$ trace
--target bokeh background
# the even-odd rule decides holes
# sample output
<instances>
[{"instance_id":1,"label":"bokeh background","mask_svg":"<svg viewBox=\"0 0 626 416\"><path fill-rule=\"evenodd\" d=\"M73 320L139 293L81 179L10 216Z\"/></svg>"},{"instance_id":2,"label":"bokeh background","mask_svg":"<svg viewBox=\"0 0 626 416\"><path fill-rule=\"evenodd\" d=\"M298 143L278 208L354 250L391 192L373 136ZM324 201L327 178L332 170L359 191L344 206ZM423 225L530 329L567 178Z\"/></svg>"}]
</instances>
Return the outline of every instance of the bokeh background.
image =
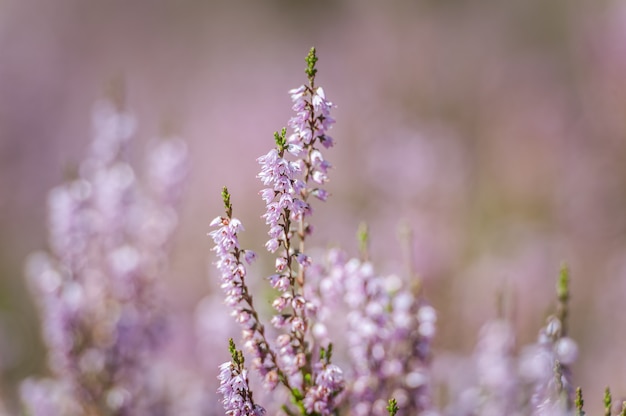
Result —
<instances>
[{"instance_id":1,"label":"bokeh background","mask_svg":"<svg viewBox=\"0 0 626 416\"><path fill-rule=\"evenodd\" d=\"M221 212L220 188L229 185L237 214L246 224L245 242L260 251L265 240L256 159L272 146L272 133L285 125L291 113L287 90L305 82L303 57L314 44L320 56L318 82L337 106L333 133L337 146L326 154L333 165L329 203L316 205L314 244L322 247L339 244L356 254L355 232L363 220L371 225L373 259L382 271L406 273L407 256L397 230L410 227L415 235L410 256L424 283L426 294L440 313L435 368L450 373L449 365L471 355L482 323L498 314L497 299L506 298L506 312L518 331L518 346L532 341L554 304L554 285L563 260L572 269L571 335L578 341L582 356L572 370L589 403L600 402L602 389L610 384L618 397L626 394L626 314L622 313L626 289L626 3L618 0L412 0L226 1L194 0L0 0L0 392L11 409L16 403L16 386L26 376L46 373L35 305L26 288L23 269L27 254L46 247L46 195L86 153L91 136L91 105L104 95L109 80L122 77L126 80L128 104L140 121L132 156L140 167L147 144L164 129L174 130L188 142L192 164L167 280L168 307L181 329L192 326L198 303L214 289L208 223Z\"/></svg>"}]
</instances>

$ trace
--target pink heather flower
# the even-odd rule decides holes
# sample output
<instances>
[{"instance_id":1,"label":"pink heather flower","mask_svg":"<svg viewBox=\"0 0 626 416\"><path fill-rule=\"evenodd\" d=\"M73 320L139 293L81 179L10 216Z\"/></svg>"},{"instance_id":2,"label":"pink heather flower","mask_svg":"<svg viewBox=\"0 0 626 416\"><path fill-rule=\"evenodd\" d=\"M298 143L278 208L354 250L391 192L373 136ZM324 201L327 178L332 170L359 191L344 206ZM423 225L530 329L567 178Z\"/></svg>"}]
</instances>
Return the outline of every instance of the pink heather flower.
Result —
<instances>
[{"instance_id":1,"label":"pink heather flower","mask_svg":"<svg viewBox=\"0 0 626 416\"><path fill-rule=\"evenodd\" d=\"M269 279L271 286L275 289L277 289L282 292L287 291L290 286L290 284L289 277L285 275L281 274L275 274L271 276L270 275Z\"/></svg>"},{"instance_id":2,"label":"pink heather flower","mask_svg":"<svg viewBox=\"0 0 626 416\"><path fill-rule=\"evenodd\" d=\"M299 87L289 90L289 94L291 95L291 98L294 103L294 106L300 103L300 104L305 103L304 98L303 100L304 94L307 90L307 87L304 85L299 86ZM300 111L295 109L294 109L294 111Z\"/></svg>"},{"instance_id":3,"label":"pink heather flower","mask_svg":"<svg viewBox=\"0 0 626 416\"><path fill-rule=\"evenodd\" d=\"M318 87L315 92L313 96L312 100L314 111L321 113L324 116L328 116L333 104L326 100L324 91L322 87Z\"/></svg>"},{"instance_id":4,"label":"pink heather flower","mask_svg":"<svg viewBox=\"0 0 626 416\"><path fill-rule=\"evenodd\" d=\"M301 181L297 180L296 176L301 170L300 164L295 162L290 162L280 156L276 149L272 149L268 154L257 159L262 167L261 172L257 175L262 181L265 186L272 186L260 192L267 206L267 211L262 217L270 227L272 229L278 226L283 211L292 211L298 214L304 210L307 204L300 200L299 196L302 186Z\"/></svg>"},{"instance_id":5,"label":"pink heather flower","mask_svg":"<svg viewBox=\"0 0 626 416\"><path fill-rule=\"evenodd\" d=\"M295 316L291 321L292 331L295 332L301 332L301 333L305 332L307 327L306 323L302 318Z\"/></svg>"},{"instance_id":6,"label":"pink heather flower","mask_svg":"<svg viewBox=\"0 0 626 416\"><path fill-rule=\"evenodd\" d=\"M279 242L277 238L272 238L266 242L265 246L268 251L273 253L277 250L279 246Z\"/></svg>"},{"instance_id":7,"label":"pink heather flower","mask_svg":"<svg viewBox=\"0 0 626 416\"><path fill-rule=\"evenodd\" d=\"M283 315L276 315L272 317L271 322L271 323L275 328L280 329L284 328L287 324L288 323L287 316Z\"/></svg>"},{"instance_id":8,"label":"pink heather flower","mask_svg":"<svg viewBox=\"0 0 626 416\"><path fill-rule=\"evenodd\" d=\"M578 356L578 348L576 342L572 338L566 337L562 337L556 341L554 347L554 351L557 359L561 364L566 365L572 365L576 360Z\"/></svg>"},{"instance_id":9,"label":"pink heather flower","mask_svg":"<svg viewBox=\"0 0 626 416\"><path fill-rule=\"evenodd\" d=\"M275 267L276 271L280 272L284 271L287 265L288 260L284 257L278 257L275 262Z\"/></svg>"},{"instance_id":10,"label":"pink heather flower","mask_svg":"<svg viewBox=\"0 0 626 416\"><path fill-rule=\"evenodd\" d=\"M272 304L273 308L277 310L278 312L282 312L288 305L289 307L291 295L287 293L286 293L281 296L275 299Z\"/></svg>"},{"instance_id":11,"label":"pink heather flower","mask_svg":"<svg viewBox=\"0 0 626 416\"><path fill-rule=\"evenodd\" d=\"M328 177L327 176L324 172L317 170L315 172L314 170L312 177L314 182L318 183L319 184L323 184L327 182L328 181Z\"/></svg>"},{"instance_id":12,"label":"pink heather flower","mask_svg":"<svg viewBox=\"0 0 626 416\"><path fill-rule=\"evenodd\" d=\"M273 371L269 371L265 376L264 383L265 388L269 390L270 391L274 390L278 384L279 380L278 374L274 369Z\"/></svg>"},{"instance_id":13,"label":"pink heather flower","mask_svg":"<svg viewBox=\"0 0 626 416\"><path fill-rule=\"evenodd\" d=\"M291 143L290 142L287 146L286 150L291 154L294 156L300 156L304 149L303 148L303 147L297 144Z\"/></svg>"},{"instance_id":14,"label":"pink heather flower","mask_svg":"<svg viewBox=\"0 0 626 416\"><path fill-rule=\"evenodd\" d=\"M292 335L288 334L282 334L277 337L276 343L279 347L278 352L278 358L281 364L281 367L287 374L292 375L297 374L301 367L297 365L297 361L296 357L297 353L295 348L294 348Z\"/></svg>"},{"instance_id":15,"label":"pink heather flower","mask_svg":"<svg viewBox=\"0 0 626 416\"><path fill-rule=\"evenodd\" d=\"M254 251L250 250L245 250L244 253L244 258L247 263L250 264L256 259L256 254Z\"/></svg>"},{"instance_id":16,"label":"pink heather flower","mask_svg":"<svg viewBox=\"0 0 626 416\"><path fill-rule=\"evenodd\" d=\"M325 190L320 188L316 188L318 189L313 190L312 194L318 198L320 200L324 202L328 199L329 195L329 193Z\"/></svg>"},{"instance_id":17,"label":"pink heather flower","mask_svg":"<svg viewBox=\"0 0 626 416\"><path fill-rule=\"evenodd\" d=\"M297 262L302 266L305 267L307 267L311 265L311 261L310 257L302 253L299 253L296 257Z\"/></svg>"}]
</instances>

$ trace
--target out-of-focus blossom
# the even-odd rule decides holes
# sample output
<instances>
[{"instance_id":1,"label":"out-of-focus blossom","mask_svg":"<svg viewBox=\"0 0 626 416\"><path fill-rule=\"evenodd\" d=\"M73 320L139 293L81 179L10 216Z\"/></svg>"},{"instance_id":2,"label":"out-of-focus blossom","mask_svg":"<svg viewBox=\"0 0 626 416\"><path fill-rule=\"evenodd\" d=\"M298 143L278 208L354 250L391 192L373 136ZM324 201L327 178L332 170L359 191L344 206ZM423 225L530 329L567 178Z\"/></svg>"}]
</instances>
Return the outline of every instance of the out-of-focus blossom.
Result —
<instances>
[{"instance_id":1,"label":"out-of-focus blossom","mask_svg":"<svg viewBox=\"0 0 626 416\"><path fill-rule=\"evenodd\" d=\"M396 398L399 408L398 415L409 415L418 412L434 411L431 394L430 349L435 332L436 312L421 296L413 294L396 275L384 276L377 275L371 263L354 258L350 259L342 251L333 249L326 254L327 260L325 266L312 268L311 278L318 287L316 302L320 304L320 321L317 333L324 339L328 337L339 347L343 345L348 351L351 371L347 375L347 391L345 400L350 404L351 412L356 415L385 415L387 402L390 397ZM338 310L343 310L347 318L346 332L338 332L332 321Z\"/></svg>"},{"instance_id":2,"label":"out-of-focus blossom","mask_svg":"<svg viewBox=\"0 0 626 416\"><path fill-rule=\"evenodd\" d=\"M165 140L153 150L148 168L152 181L147 188L141 187L133 169L125 159L126 148L137 124L132 116L107 102L96 105L93 118L95 134L90 153L80 166L78 177L52 190L48 200L50 252L32 254L27 263L28 280L40 308L44 337L48 350L48 361L54 377L47 380L31 380L23 385L22 397L29 411L36 415L45 414L52 405L61 406L56 414L80 414L103 413L119 415L145 411L158 399L151 390L145 373L156 350L163 342L166 327L159 280L165 266L168 244L177 223L176 206L187 166L185 145L177 139Z\"/></svg>"},{"instance_id":3,"label":"out-of-focus blossom","mask_svg":"<svg viewBox=\"0 0 626 416\"><path fill-rule=\"evenodd\" d=\"M480 409L480 414L485 416L514 415L519 409L519 392L518 380L513 353L515 342L514 333L509 323L504 320L495 320L486 324L481 330L476 352L476 363L479 387L481 392Z\"/></svg>"},{"instance_id":4,"label":"out-of-focus blossom","mask_svg":"<svg viewBox=\"0 0 626 416\"><path fill-rule=\"evenodd\" d=\"M548 415L556 409L565 410L573 403L574 389L571 372L569 368L576 360L578 349L575 342L570 338L562 335L561 323L558 317L552 315L548 320L546 326L540 330L537 343L527 347L523 350L520 362L520 373L524 380L532 385L531 403L536 415Z\"/></svg>"}]
</instances>

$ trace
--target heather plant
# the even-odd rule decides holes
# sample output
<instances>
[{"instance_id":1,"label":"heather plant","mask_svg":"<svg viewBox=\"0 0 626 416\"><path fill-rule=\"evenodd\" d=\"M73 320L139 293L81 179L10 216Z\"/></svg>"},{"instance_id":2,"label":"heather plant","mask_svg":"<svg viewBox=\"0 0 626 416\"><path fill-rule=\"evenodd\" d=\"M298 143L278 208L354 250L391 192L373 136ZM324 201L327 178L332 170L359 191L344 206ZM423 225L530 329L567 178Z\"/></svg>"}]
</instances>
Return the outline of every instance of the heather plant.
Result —
<instances>
[{"instance_id":1,"label":"heather plant","mask_svg":"<svg viewBox=\"0 0 626 416\"><path fill-rule=\"evenodd\" d=\"M160 278L167 265L169 243L177 222L176 206L187 169L187 146L178 139L161 140L149 153L147 179L142 185L128 159L128 147L137 122L120 102L102 102L94 108L94 138L88 155L72 178L50 192L48 203L49 251L32 254L27 263L28 280L40 311L50 371L50 377L26 380L20 388L26 414L39 415L248 415L285 414L291 416L364 415L546 416L585 415L582 390L575 385L572 368L578 356L578 346L568 333L570 279L568 267L562 266L557 283L555 312L548 316L534 343L518 348L514 327L504 310L482 327L474 353L467 361L472 374L467 383L446 397L439 393L455 383L436 376L432 346L437 330L437 312L426 296L424 285L410 266L404 276L379 272L369 248L370 236L366 225L358 231L357 256L340 247L316 249L310 245L315 200L326 202L330 196L326 188L331 166L324 155L335 143L329 132L334 123L331 112L334 107L317 81L317 52L312 48L306 58L307 83L289 91L294 113L287 127L274 134L274 148L257 159L265 211L261 216L268 230L264 256L271 258L273 267L261 280L251 266L257 254L239 243L244 224L236 217L229 189L222 189L224 212L210 222L222 299L240 329L242 351L232 338L228 341L229 360L218 366L217 386L207 400L186 401L176 363L162 361L159 352L169 335ZM200 304L205 339L226 335L222 315L208 306L217 299L214 293ZM267 301L266 293L257 291L256 279L269 283L273 316L266 319L258 303ZM616 410L608 387L603 402L604 415L626 414L626 403ZM173 394L155 382L161 372L180 386ZM200 354L213 356L216 351L206 350L200 339Z\"/></svg>"},{"instance_id":2,"label":"heather plant","mask_svg":"<svg viewBox=\"0 0 626 416\"><path fill-rule=\"evenodd\" d=\"M128 160L128 147L136 126L135 118L125 109L120 101L104 101L97 104L93 113L94 136L87 158L81 163L76 176L49 192L48 204L49 251L32 254L27 263L27 277L40 310L51 377L43 379L29 379L22 384L21 393L28 415L123 415L154 414L160 404L151 384L152 362L167 330L160 277L167 263L168 246L177 222L176 206L187 169L187 150L183 141L173 138L159 141L149 153L146 186L141 184Z\"/></svg>"},{"instance_id":3,"label":"heather plant","mask_svg":"<svg viewBox=\"0 0 626 416\"><path fill-rule=\"evenodd\" d=\"M293 132L287 137L286 128L274 134L275 148L258 159L262 169L258 176L265 187L260 193L267 207L262 217L269 228L266 250L276 255L274 272L266 279L279 294L271 304L277 313L270 321L279 333L272 344L269 339L246 282L248 265L255 259L255 253L239 246L238 234L244 227L234 216L228 189L221 192L226 214L214 219L211 224L218 228L210 233L215 243L216 265L221 274L221 286L226 295L225 303L232 308L234 319L243 327L243 341L253 357L253 366L264 379L265 388L272 390L280 383L288 390L292 404L283 404L282 409L286 414L321 415L338 414L342 408L356 415L397 413L401 415L435 413L432 409L429 366L430 346L435 330L436 313L419 292L397 276L379 276L368 259L366 230L361 233L361 258L351 258L339 249L329 250L324 261L314 261L305 243L313 228L309 221L313 213L310 196L326 202L328 194L322 186L327 182L329 165L321 151L332 147L334 140L327 134L334 121L330 115L331 103L327 100L323 89L315 84L317 55L314 48L306 58L308 83L290 91L295 114L288 123ZM347 373L332 362L334 348L327 328L339 310L347 316L347 325L341 329L344 336L335 340L347 351L346 362L351 370ZM227 413L234 412L233 403L239 403L243 414L251 407L247 384L238 396L227 395L225 386L220 387ZM220 380L225 379L224 370L242 365L242 361L234 360L221 366ZM351 383L346 387L345 376L350 375ZM387 405L392 395L395 405Z\"/></svg>"},{"instance_id":4,"label":"heather plant","mask_svg":"<svg viewBox=\"0 0 626 416\"><path fill-rule=\"evenodd\" d=\"M226 295L225 303L232 308L235 319L243 328L243 339L246 347L253 357L253 366L264 379L265 387L272 391L280 383L289 392L293 405L285 404L282 408L287 414L332 414L336 412L338 397L344 389L344 376L342 370L332 363L332 344L318 344L313 337L312 329L317 317L317 309L306 286L307 272L312 262L305 243L312 230L308 220L313 211L310 202L311 195L323 201L329 196L322 186L327 182L329 165L320 149L333 146L333 139L326 133L335 121L329 116L332 103L327 100L323 89L315 85L317 55L312 48L306 59L308 83L290 91L295 115L288 121L293 133L287 138L285 129L274 135L275 147L257 160L262 168L258 176L265 188L260 192L267 208L262 217L269 228L266 249L276 255L274 272L268 279L272 287L279 293L272 305L276 312L270 323L280 332L271 346L246 282L247 270L245 266L254 260L254 252L240 248L237 234L244 229L241 222L234 216L229 191L225 187L222 194L226 215L215 218L210 224L219 228L209 233L216 244L214 248L218 258L216 265L221 274L221 285ZM237 413L230 406L231 398L225 396L225 410Z\"/></svg>"},{"instance_id":5,"label":"heather plant","mask_svg":"<svg viewBox=\"0 0 626 416\"><path fill-rule=\"evenodd\" d=\"M230 193L225 187L222 192L225 214L211 221L217 267L226 303L241 328L244 347L252 357L252 368L262 377L265 390L272 393L280 384L288 395L273 394L286 399L276 411L291 415L437 415L431 347L436 330L437 314L424 295L421 283L412 270L405 278L377 273L368 249L369 235L365 226L359 233L360 256L352 257L339 247L320 251L311 250L306 243L313 230L311 196L325 202L329 195L322 186L327 182L330 165L321 152L334 144L327 132L334 122L330 115L332 105L326 98L324 90L316 85L316 52L312 48L306 59L308 83L290 91L295 114L289 121L290 135L285 128L274 134L275 147L257 160L262 168L258 176L264 187L260 193L267 210L262 216L269 229L265 249L275 256L275 269L266 279L276 292L272 305L276 313L271 319L272 328L266 329L250 289L248 267L256 257L254 251L240 247L239 234L243 229L242 223L234 216ZM557 308L541 329L536 343L523 348L516 355L515 332L505 315L500 316L483 326L472 362L476 374L475 383L448 401L441 413L459 415L526 415L549 416L583 414L582 390L574 388L571 367L578 355L578 346L568 335L569 270L563 265L557 285ZM243 355L230 340L231 360L220 366L219 389L226 415L258 415L266 413L262 400L275 401L266 393L259 402L254 402Z\"/></svg>"}]
</instances>

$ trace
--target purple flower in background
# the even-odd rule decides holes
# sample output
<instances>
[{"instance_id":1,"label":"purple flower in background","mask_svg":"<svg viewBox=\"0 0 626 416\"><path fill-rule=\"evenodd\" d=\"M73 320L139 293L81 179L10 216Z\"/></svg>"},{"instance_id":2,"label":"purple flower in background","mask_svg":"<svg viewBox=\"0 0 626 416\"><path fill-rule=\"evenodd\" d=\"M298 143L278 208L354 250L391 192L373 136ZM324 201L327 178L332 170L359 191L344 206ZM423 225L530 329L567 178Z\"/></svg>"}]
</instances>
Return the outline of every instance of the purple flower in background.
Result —
<instances>
[{"instance_id":1,"label":"purple flower in background","mask_svg":"<svg viewBox=\"0 0 626 416\"><path fill-rule=\"evenodd\" d=\"M317 284L318 290L316 302L321 304L316 332L323 340L333 333L346 338L351 371L348 373L345 400L350 404L351 414L360 415L386 415L389 397L395 398L399 407L398 414L407 415L425 413L433 410L430 383L430 348L435 332L436 312L423 298L412 293L397 276L378 276L371 263L354 258L350 259L341 250L333 249L326 254L327 261L325 267L315 267L310 277ZM343 330L336 327L333 317L337 316L338 310L347 316L347 327Z\"/></svg>"},{"instance_id":2,"label":"purple flower in background","mask_svg":"<svg viewBox=\"0 0 626 416\"><path fill-rule=\"evenodd\" d=\"M482 393L482 397L479 414L487 416L510 415L515 414L518 404L520 391L513 353L515 342L513 330L508 322L504 320L495 320L484 325L481 331L476 353L476 363L479 383Z\"/></svg>"},{"instance_id":3,"label":"purple flower in background","mask_svg":"<svg viewBox=\"0 0 626 416\"><path fill-rule=\"evenodd\" d=\"M578 349L576 343L567 336L567 323L569 292L569 271L567 267L563 266L560 273L557 289L558 305L556 314L549 316L545 326L540 330L537 342L523 350L520 362L520 368L521 376L530 383L532 390L530 401L533 415L548 415L568 411L573 407L575 388L572 382L571 366L578 357Z\"/></svg>"},{"instance_id":4,"label":"purple flower in background","mask_svg":"<svg viewBox=\"0 0 626 416\"><path fill-rule=\"evenodd\" d=\"M562 412L566 410L572 405L574 397L574 389L570 367L577 360L578 349L575 342L564 334L561 320L556 316L550 316L545 327L541 329L536 344L525 347L520 358L520 376L531 385L532 392L530 401L535 415L545 415L558 411Z\"/></svg>"},{"instance_id":5,"label":"purple flower in background","mask_svg":"<svg viewBox=\"0 0 626 416\"><path fill-rule=\"evenodd\" d=\"M94 112L95 135L90 154L81 164L76 178L52 190L48 200L50 253L37 253L30 256L27 266L27 275L41 312L44 339L48 348L48 361L54 377L49 380L29 380L22 386L22 399L33 414L104 414L120 415L145 411L157 397L150 390L145 373L156 350L162 342L165 326L165 317L161 300L159 277L165 265L169 242L177 223L176 205L187 168L187 153L185 144L178 139L161 140L150 155L148 164L149 188L141 187L133 169L124 158L125 150L136 124L132 116L109 103L99 103Z\"/></svg>"}]
</instances>

